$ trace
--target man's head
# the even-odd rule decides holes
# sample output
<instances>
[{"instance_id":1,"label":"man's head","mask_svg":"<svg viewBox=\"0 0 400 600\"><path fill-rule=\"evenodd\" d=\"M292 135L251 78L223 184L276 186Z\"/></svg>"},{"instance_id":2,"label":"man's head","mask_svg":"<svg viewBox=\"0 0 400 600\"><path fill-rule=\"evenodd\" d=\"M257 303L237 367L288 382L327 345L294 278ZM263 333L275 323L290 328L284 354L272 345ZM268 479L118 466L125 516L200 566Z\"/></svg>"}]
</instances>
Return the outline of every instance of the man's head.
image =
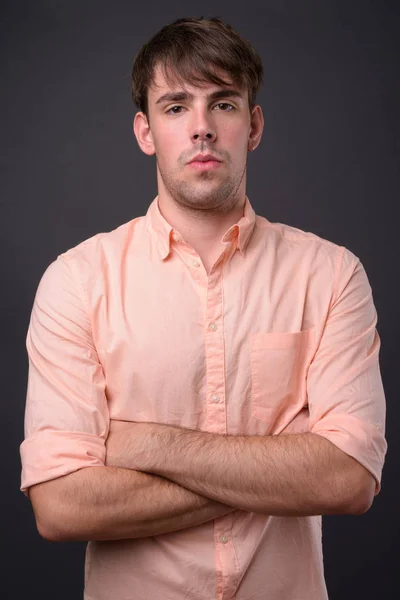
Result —
<instances>
[{"instance_id":1,"label":"man's head","mask_svg":"<svg viewBox=\"0 0 400 600\"><path fill-rule=\"evenodd\" d=\"M135 115L134 130L140 147L147 155L155 154L157 160L159 193L166 193L183 206L200 209L229 210L244 193L247 152L254 149L261 139L263 120L261 108L255 104L257 93L262 84L263 72L261 59L249 43L230 27L219 19L178 19L164 27L140 50L135 59L132 72L132 96L140 111ZM202 160L209 154L217 159L219 163L189 164L198 154Z\"/></svg>"},{"instance_id":2,"label":"man's head","mask_svg":"<svg viewBox=\"0 0 400 600\"><path fill-rule=\"evenodd\" d=\"M211 82L224 86L225 80L218 76L217 71L225 72L237 86L247 90L250 112L255 104L256 95L261 87L263 78L263 68L261 59L248 41L244 39L229 25L218 18L202 19L188 18L178 20L162 28L149 42L142 46L135 58L132 71L132 99L139 108L148 118L148 90L154 80L154 70L157 65L161 67L168 84L183 83L198 83Z\"/></svg>"}]
</instances>

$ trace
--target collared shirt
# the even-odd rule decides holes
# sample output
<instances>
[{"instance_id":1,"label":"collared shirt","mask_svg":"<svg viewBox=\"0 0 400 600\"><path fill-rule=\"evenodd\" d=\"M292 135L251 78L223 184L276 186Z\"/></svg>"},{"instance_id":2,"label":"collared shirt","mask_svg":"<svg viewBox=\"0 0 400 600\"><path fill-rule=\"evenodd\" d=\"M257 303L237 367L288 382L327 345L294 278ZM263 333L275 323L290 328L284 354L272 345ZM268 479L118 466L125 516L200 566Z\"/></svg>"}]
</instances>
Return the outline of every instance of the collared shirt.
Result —
<instances>
[{"instance_id":1,"label":"collared shirt","mask_svg":"<svg viewBox=\"0 0 400 600\"><path fill-rule=\"evenodd\" d=\"M243 217L221 237L221 253L208 275L198 254L162 216L156 196L145 215L134 219L109 232L99 233L58 256L45 270L36 292L27 337L29 368L24 440L21 446L23 492L34 484L62 476L85 467L104 466L109 419L167 424L203 431L235 435L276 435L309 431L324 437L365 466L374 475L378 494L387 446L385 438L385 400L379 365L380 339L376 328L377 316L367 275L358 257L346 248L308 232L256 215L247 197ZM283 600L322 600L327 598L323 567L321 516L281 517L237 510L198 526L157 536L112 542L89 542L87 547L85 600L188 600Z\"/></svg>"}]
</instances>

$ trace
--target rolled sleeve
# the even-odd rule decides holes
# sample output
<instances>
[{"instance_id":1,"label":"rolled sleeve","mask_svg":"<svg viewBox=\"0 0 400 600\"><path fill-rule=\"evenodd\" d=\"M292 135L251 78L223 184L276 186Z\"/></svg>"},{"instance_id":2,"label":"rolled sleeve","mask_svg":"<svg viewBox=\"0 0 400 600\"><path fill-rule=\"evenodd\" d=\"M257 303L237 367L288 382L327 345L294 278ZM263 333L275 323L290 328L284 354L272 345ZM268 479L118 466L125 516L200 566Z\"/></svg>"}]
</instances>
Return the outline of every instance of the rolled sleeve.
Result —
<instances>
[{"instance_id":1,"label":"rolled sleeve","mask_svg":"<svg viewBox=\"0 0 400 600\"><path fill-rule=\"evenodd\" d=\"M105 440L108 434L109 416L105 390L105 377L93 341L91 323L82 286L68 259L60 256L48 266L39 283L32 310L26 340L29 365L25 415L25 438L20 447L22 467L21 490L28 496L28 488L32 485L62 476L87 466L105 466Z\"/></svg>"},{"instance_id":2,"label":"rolled sleeve","mask_svg":"<svg viewBox=\"0 0 400 600\"><path fill-rule=\"evenodd\" d=\"M377 316L370 285L365 271L359 259L347 249L342 248L343 252L339 263L336 290L317 351L308 369L307 387L310 417L310 431L326 438L369 470L376 480L375 496L380 491L382 471L387 448L385 437L386 404L379 363L380 338L376 328Z\"/></svg>"}]
</instances>

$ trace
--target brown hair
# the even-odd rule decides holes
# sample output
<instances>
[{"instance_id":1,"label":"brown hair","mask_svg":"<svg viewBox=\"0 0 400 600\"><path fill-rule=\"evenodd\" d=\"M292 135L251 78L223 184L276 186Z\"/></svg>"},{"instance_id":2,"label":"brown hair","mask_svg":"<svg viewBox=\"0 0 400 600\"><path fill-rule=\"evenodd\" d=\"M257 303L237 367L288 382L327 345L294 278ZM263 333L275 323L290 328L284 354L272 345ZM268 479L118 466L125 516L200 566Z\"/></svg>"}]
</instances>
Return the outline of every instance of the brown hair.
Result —
<instances>
[{"instance_id":1,"label":"brown hair","mask_svg":"<svg viewBox=\"0 0 400 600\"><path fill-rule=\"evenodd\" d=\"M155 65L160 65L165 78L168 84L190 82L200 83L211 82L221 86L228 83L216 74L215 69L218 68L226 72L241 89L247 89L250 111L255 104L256 95L262 85L263 69L261 58L248 41L240 36L232 27L216 17L205 19L201 17L179 19L165 26L147 43L142 46L134 60L132 71L132 98L141 111L148 117L148 90L153 80Z\"/></svg>"}]
</instances>

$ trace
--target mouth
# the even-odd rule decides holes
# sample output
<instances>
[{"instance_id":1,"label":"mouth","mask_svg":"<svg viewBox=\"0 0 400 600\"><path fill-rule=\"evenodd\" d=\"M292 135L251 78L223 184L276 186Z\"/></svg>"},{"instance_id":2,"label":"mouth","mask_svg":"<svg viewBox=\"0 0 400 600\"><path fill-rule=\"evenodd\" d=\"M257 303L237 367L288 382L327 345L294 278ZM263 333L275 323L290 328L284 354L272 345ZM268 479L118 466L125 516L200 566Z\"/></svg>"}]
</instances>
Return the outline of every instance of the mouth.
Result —
<instances>
[{"instance_id":1,"label":"mouth","mask_svg":"<svg viewBox=\"0 0 400 600\"><path fill-rule=\"evenodd\" d=\"M201 171L208 170L212 170L216 169L220 167L222 163L218 159L211 155L198 155L187 164L187 166Z\"/></svg>"},{"instance_id":2,"label":"mouth","mask_svg":"<svg viewBox=\"0 0 400 600\"><path fill-rule=\"evenodd\" d=\"M188 162L188 166L197 170L203 171L208 170L213 170L218 168L221 166L221 162L214 160L210 160L208 161L193 161L189 163Z\"/></svg>"}]
</instances>

